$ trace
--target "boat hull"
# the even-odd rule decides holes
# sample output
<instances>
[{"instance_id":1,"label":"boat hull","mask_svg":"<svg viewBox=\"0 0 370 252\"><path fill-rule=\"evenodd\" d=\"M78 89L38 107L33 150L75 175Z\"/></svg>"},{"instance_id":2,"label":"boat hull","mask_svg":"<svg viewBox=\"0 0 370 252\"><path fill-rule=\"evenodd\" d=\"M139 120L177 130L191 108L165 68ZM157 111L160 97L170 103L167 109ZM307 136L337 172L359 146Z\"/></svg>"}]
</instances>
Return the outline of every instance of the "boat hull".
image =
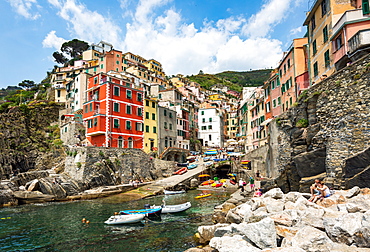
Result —
<instances>
[{"instance_id":1,"label":"boat hull","mask_svg":"<svg viewBox=\"0 0 370 252\"><path fill-rule=\"evenodd\" d=\"M112 216L106 221L103 223L110 225L115 225L126 224L137 223L141 221L145 216L145 214L141 214L129 215L122 214L124 215L116 215Z\"/></svg>"},{"instance_id":2,"label":"boat hull","mask_svg":"<svg viewBox=\"0 0 370 252\"><path fill-rule=\"evenodd\" d=\"M174 191L164 190L164 194L167 195L178 194L182 194L187 192L184 190L178 191Z\"/></svg>"},{"instance_id":3,"label":"boat hull","mask_svg":"<svg viewBox=\"0 0 370 252\"><path fill-rule=\"evenodd\" d=\"M176 213L184 211L190 208L191 207L191 203L189 202L187 202L182 204L176 205L166 205L162 207L162 213Z\"/></svg>"},{"instance_id":4,"label":"boat hull","mask_svg":"<svg viewBox=\"0 0 370 252\"><path fill-rule=\"evenodd\" d=\"M143 214L148 217L156 217L160 216L161 212L162 212L162 208L160 206L159 208L149 209L144 209L132 210L128 210L120 211L120 214L131 215Z\"/></svg>"},{"instance_id":5,"label":"boat hull","mask_svg":"<svg viewBox=\"0 0 370 252\"><path fill-rule=\"evenodd\" d=\"M205 195L200 195L195 197L195 199L198 199L208 197L212 195L213 194L203 194Z\"/></svg>"}]
</instances>

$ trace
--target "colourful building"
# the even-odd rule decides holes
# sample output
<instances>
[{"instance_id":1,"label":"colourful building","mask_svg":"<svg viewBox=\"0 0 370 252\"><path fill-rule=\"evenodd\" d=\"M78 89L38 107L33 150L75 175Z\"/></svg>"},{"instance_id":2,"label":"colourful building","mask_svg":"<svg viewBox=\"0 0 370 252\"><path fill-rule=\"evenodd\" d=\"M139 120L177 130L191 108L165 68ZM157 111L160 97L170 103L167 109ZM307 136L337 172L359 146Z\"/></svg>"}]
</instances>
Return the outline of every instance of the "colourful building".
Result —
<instances>
[{"instance_id":1,"label":"colourful building","mask_svg":"<svg viewBox=\"0 0 370 252\"><path fill-rule=\"evenodd\" d=\"M310 80L310 84L314 84L331 75L335 70L330 39L333 34L332 27L343 13L348 10L355 9L358 4L356 0L343 0L339 1L335 0L316 0L306 18L303 25L307 26L309 47L308 60L308 65Z\"/></svg>"},{"instance_id":2,"label":"colourful building","mask_svg":"<svg viewBox=\"0 0 370 252\"><path fill-rule=\"evenodd\" d=\"M145 98L144 115L144 150L146 153L158 151L158 102L156 99L152 98Z\"/></svg>"},{"instance_id":3,"label":"colourful building","mask_svg":"<svg viewBox=\"0 0 370 252\"><path fill-rule=\"evenodd\" d=\"M370 52L370 18L369 1L357 1L356 9L346 11L333 26L333 35L331 38L333 56L333 60L336 70L340 70L348 64L362 57Z\"/></svg>"},{"instance_id":4,"label":"colourful building","mask_svg":"<svg viewBox=\"0 0 370 252\"><path fill-rule=\"evenodd\" d=\"M130 79L119 78L109 74L101 73L89 78L87 88L87 100L84 104L83 113L83 117L86 127L86 136L92 146L99 146L125 148L143 148L143 93L142 88L134 86Z\"/></svg>"}]
</instances>

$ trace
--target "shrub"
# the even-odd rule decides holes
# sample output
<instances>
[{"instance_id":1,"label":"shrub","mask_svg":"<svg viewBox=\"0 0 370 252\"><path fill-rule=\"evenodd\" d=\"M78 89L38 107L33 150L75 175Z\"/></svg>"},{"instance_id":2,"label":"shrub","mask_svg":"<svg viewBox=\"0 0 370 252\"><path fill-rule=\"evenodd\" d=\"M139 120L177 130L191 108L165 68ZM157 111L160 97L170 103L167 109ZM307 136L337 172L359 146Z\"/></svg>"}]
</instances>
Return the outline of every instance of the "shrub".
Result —
<instances>
[{"instance_id":1,"label":"shrub","mask_svg":"<svg viewBox=\"0 0 370 252\"><path fill-rule=\"evenodd\" d=\"M308 125L308 120L306 119L302 119L298 120L298 122L296 123L296 127L301 128L306 128Z\"/></svg>"},{"instance_id":2,"label":"shrub","mask_svg":"<svg viewBox=\"0 0 370 252\"><path fill-rule=\"evenodd\" d=\"M76 162L76 164L77 168L81 168L82 165L81 162Z\"/></svg>"}]
</instances>

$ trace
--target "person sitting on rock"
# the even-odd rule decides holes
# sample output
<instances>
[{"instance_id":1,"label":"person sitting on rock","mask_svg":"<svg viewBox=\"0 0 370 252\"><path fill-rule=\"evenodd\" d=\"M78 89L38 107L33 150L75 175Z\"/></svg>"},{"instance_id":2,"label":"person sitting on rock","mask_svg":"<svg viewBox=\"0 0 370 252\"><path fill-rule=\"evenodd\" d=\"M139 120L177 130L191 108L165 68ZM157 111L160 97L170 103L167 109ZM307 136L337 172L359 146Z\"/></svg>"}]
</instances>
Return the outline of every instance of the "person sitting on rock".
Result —
<instances>
[{"instance_id":1,"label":"person sitting on rock","mask_svg":"<svg viewBox=\"0 0 370 252\"><path fill-rule=\"evenodd\" d=\"M326 198L331 196L331 194L330 190L324 183L320 181L317 185L317 190L320 191L320 195L316 195L312 202L317 202L317 200Z\"/></svg>"},{"instance_id":2,"label":"person sitting on rock","mask_svg":"<svg viewBox=\"0 0 370 252\"><path fill-rule=\"evenodd\" d=\"M315 179L314 184L312 184L310 188L311 196L309 200L311 203L314 200L315 196L319 196L321 194L319 190L317 190L318 183L321 183L321 180L317 179Z\"/></svg>"},{"instance_id":3,"label":"person sitting on rock","mask_svg":"<svg viewBox=\"0 0 370 252\"><path fill-rule=\"evenodd\" d=\"M262 195L262 193L260 189L256 188L254 193L253 197L261 197Z\"/></svg>"}]
</instances>

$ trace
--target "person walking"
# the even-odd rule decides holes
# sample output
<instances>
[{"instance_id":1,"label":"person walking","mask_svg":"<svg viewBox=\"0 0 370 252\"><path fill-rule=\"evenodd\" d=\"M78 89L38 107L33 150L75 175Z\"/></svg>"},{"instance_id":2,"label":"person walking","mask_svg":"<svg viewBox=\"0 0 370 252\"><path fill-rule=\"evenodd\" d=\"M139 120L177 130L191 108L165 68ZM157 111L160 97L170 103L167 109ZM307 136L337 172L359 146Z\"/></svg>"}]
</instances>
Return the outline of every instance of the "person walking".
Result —
<instances>
[{"instance_id":1,"label":"person walking","mask_svg":"<svg viewBox=\"0 0 370 252\"><path fill-rule=\"evenodd\" d=\"M255 186L254 182L254 178L252 177L249 178L249 182L250 186L252 192L253 190L253 189Z\"/></svg>"},{"instance_id":2,"label":"person walking","mask_svg":"<svg viewBox=\"0 0 370 252\"><path fill-rule=\"evenodd\" d=\"M244 180L243 182L242 178L240 178L239 183L238 182L239 186L240 190L241 188L241 192L244 192Z\"/></svg>"}]
</instances>

